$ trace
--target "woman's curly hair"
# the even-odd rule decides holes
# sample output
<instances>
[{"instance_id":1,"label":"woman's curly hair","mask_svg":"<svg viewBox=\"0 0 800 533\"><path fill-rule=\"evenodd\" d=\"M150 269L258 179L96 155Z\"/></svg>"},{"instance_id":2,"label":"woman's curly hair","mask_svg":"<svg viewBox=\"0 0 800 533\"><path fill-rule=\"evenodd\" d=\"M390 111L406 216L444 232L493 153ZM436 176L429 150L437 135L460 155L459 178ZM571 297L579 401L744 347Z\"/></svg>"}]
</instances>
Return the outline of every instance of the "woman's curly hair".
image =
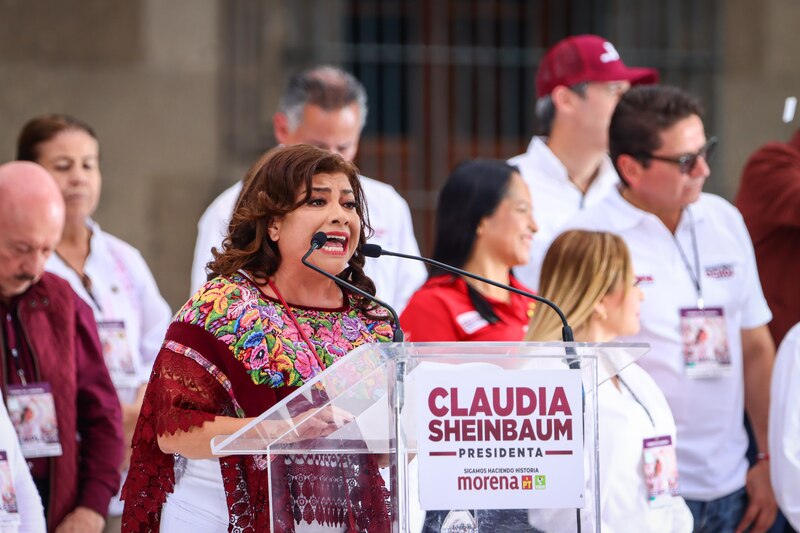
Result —
<instances>
[{"instance_id":1,"label":"woman's curly hair","mask_svg":"<svg viewBox=\"0 0 800 533\"><path fill-rule=\"evenodd\" d=\"M242 269L259 283L265 283L280 268L281 258L277 243L271 240L268 233L268 228L272 220L281 218L305 204L311 198L313 177L318 174L346 174L354 194L357 214L361 222L359 243L345 270L337 276L370 294L375 294L374 282L362 271L366 259L361 250L372 230L369 224L366 202L355 165L336 154L308 145L297 145L289 147L277 147L264 154L248 171L228 228L228 233L223 241L221 251L216 248L212 249L214 259L207 264L210 279L217 276L229 276ZM354 294L359 309L367 314L375 305L366 299Z\"/></svg>"}]
</instances>

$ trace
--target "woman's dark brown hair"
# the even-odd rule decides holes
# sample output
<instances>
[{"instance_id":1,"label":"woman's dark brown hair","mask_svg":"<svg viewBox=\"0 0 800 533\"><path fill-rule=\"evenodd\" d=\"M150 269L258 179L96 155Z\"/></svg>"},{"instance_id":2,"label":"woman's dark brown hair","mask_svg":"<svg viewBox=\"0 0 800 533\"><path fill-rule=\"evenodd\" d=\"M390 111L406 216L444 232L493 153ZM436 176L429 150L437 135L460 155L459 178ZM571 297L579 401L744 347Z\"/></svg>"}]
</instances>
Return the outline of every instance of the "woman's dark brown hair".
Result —
<instances>
[{"instance_id":1,"label":"woman's dark brown hair","mask_svg":"<svg viewBox=\"0 0 800 533\"><path fill-rule=\"evenodd\" d=\"M33 118L24 125L18 137L16 160L37 162L39 156L38 149L39 145L52 139L61 132L75 130L83 131L96 140L97 136L92 128L85 122L65 114L50 114Z\"/></svg>"},{"instance_id":2,"label":"woman's dark brown hair","mask_svg":"<svg viewBox=\"0 0 800 533\"><path fill-rule=\"evenodd\" d=\"M358 246L347 268L337 276L371 294L375 294L374 282L363 273L365 258L361 250L372 230L369 224L366 205L356 167L338 155L309 145L274 148L261 157L249 170L230 222L227 235L222 244L222 250L212 249L214 259L208 263L209 279L218 276L229 276L242 269L259 282L266 282L278 269L282 261L277 244L269 238L267 228L273 219L280 218L306 203L311 197L313 176L321 173L330 174L342 173L347 176L355 198L356 212L361 222L361 228ZM374 304L354 294L361 311L368 311Z\"/></svg>"}]
</instances>

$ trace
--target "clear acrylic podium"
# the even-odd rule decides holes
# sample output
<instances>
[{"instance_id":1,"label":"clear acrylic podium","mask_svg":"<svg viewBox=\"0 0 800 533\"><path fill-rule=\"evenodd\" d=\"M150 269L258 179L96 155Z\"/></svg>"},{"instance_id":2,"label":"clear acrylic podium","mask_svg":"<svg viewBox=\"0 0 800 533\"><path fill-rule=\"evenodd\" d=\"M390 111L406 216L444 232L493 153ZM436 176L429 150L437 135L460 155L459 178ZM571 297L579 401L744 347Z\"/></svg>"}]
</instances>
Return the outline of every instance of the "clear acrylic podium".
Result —
<instances>
[{"instance_id":1,"label":"clear acrylic podium","mask_svg":"<svg viewBox=\"0 0 800 533\"><path fill-rule=\"evenodd\" d=\"M235 434L215 436L211 444L214 455L253 454L269 471L270 516L275 518L273 502L284 501L287 491L296 490L272 468L283 458L332 454L343 456L371 454L377 460L390 495L392 532L468 531L599 532L597 400L597 388L648 351L648 344L530 343L389 343L365 345L351 352ZM571 402L578 421L570 427L582 449L573 453L580 457L568 476L550 468L548 475L494 475L490 472L538 472L534 466L559 459L558 455L574 452L547 448L552 443L529 441L523 456L499 458L499 447L485 447L496 455L492 465L504 468L462 468L487 463L466 454L477 445L468 439L492 434L490 425L474 433L486 406L478 398L478 388L473 387L472 407L462 409L463 416L474 415L472 422L451 419L450 434L466 440L443 451L424 451L441 432L426 433L421 421L431 414L427 411L452 409L447 416L458 413L457 392L467 397L466 383L485 383L496 401L504 394L490 387L507 379L534 383L539 376L577 384L577 402ZM506 477L525 486L508 492L512 497L493 499L491 490ZM459 468L458 490L436 490L439 479L447 477L447 468ZM451 521L460 516L473 524L441 529L444 519ZM441 510L429 504L432 496L454 502ZM451 384L437 389L425 400L424 393L439 382ZM541 409L530 417L548 414L540 397ZM564 503L553 495L566 490ZM486 491L475 506L478 488ZM544 387L532 386L530 391L546 392ZM516 521L514 526L505 526L509 519ZM518 407L526 403L517 396ZM460 506L462 487L465 504ZM508 400L515 398L508 388ZM464 383L465 391L457 390Z\"/></svg>"}]
</instances>

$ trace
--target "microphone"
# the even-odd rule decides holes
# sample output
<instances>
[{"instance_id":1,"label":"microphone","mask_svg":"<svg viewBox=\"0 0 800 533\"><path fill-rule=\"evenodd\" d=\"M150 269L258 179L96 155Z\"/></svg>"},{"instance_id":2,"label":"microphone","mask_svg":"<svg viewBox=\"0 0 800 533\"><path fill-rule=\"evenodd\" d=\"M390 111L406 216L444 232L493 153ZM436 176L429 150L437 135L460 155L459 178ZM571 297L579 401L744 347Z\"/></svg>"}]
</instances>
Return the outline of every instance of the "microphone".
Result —
<instances>
[{"instance_id":1,"label":"microphone","mask_svg":"<svg viewBox=\"0 0 800 533\"><path fill-rule=\"evenodd\" d=\"M300 261L307 267L332 280L338 285L371 301L387 309L390 313L394 322L395 326L393 333L393 342L403 342L404 336L402 329L400 327L399 317L396 311L393 307L372 295L348 282L341 279L308 262L307 259L312 253L323 246L327 241L327 235L321 231L314 234L311 240L309 249Z\"/></svg>"},{"instance_id":2,"label":"microphone","mask_svg":"<svg viewBox=\"0 0 800 533\"><path fill-rule=\"evenodd\" d=\"M446 264L429 258L404 254L402 253L383 250L381 246L367 243L362 248L362 253L368 257L377 258L383 255L388 256L392 256L424 262L424 263L435 266L452 273L474 279L482 282L529 298L544 304L554 310L558 315L562 323L562 340L565 342L574 342L574 335L562 310L553 302L547 299L526 291L509 286Z\"/></svg>"}]
</instances>

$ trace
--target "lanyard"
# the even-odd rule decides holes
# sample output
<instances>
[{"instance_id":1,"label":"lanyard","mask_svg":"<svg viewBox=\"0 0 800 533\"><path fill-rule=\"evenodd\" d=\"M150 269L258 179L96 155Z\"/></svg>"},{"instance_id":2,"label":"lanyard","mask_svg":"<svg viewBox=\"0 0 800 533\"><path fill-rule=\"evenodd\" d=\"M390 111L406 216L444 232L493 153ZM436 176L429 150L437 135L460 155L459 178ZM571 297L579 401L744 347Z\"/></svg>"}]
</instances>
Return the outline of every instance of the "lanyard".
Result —
<instances>
[{"instance_id":1,"label":"lanyard","mask_svg":"<svg viewBox=\"0 0 800 533\"><path fill-rule=\"evenodd\" d=\"M620 375L616 375L619 381L625 388L629 393L637 404L639 404L645 412L650 422L655 430L656 426L654 420L649 410L628 385L623 379Z\"/></svg>"},{"instance_id":2,"label":"lanyard","mask_svg":"<svg viewBox=\"0 0 800 533\"><path fill-rule=\"evenodd\" d=\"M288 304L286 303L281 294L271 280L268 280L268 285L278 298L297 329L300 335L306 343L309 351L313 353L318 363L321 370L325 370L325 366L319 355L316 351L313 345L301 327L297 319Z\"/></svg>"},{"instance_id":3,"label":"lanyard","mask_svg":"<svg viewBox=\"0 0 800 533\"><path fill-rule=\"evenodd\" d=\"M14 367L16 367L16 373L20 380L20 382L23 386L27 386L27 382L23 365L21 359L19 349L15 346L11 346L10 339L5 339L4 343L5 343L12 358ZM21 337L21 332L16 322L12 317L11 311L8 311L6 319L9 324L9 328L13 330L15 344L18 346L21 338L22 338L22 342L25 342L24 337ZM8 335L3 335L4 339Z\"/></svg>"},{"instance_id":4,"label":"lanyard","mask_svg":"<svg viewBox=\"0 0 800 533\"><path fill-rule=\"evenodd\" d=\"M704 310L704 300L702 290L699 253L695 227L695 223L692 212L689 208L685 208L689 218L690 231L694 255L695 268L693 270L683 249L677 237L673 233L672 237L683 261L685 267L694 285L697 296L697 307Z\"/></svg>"}]
</instances>

